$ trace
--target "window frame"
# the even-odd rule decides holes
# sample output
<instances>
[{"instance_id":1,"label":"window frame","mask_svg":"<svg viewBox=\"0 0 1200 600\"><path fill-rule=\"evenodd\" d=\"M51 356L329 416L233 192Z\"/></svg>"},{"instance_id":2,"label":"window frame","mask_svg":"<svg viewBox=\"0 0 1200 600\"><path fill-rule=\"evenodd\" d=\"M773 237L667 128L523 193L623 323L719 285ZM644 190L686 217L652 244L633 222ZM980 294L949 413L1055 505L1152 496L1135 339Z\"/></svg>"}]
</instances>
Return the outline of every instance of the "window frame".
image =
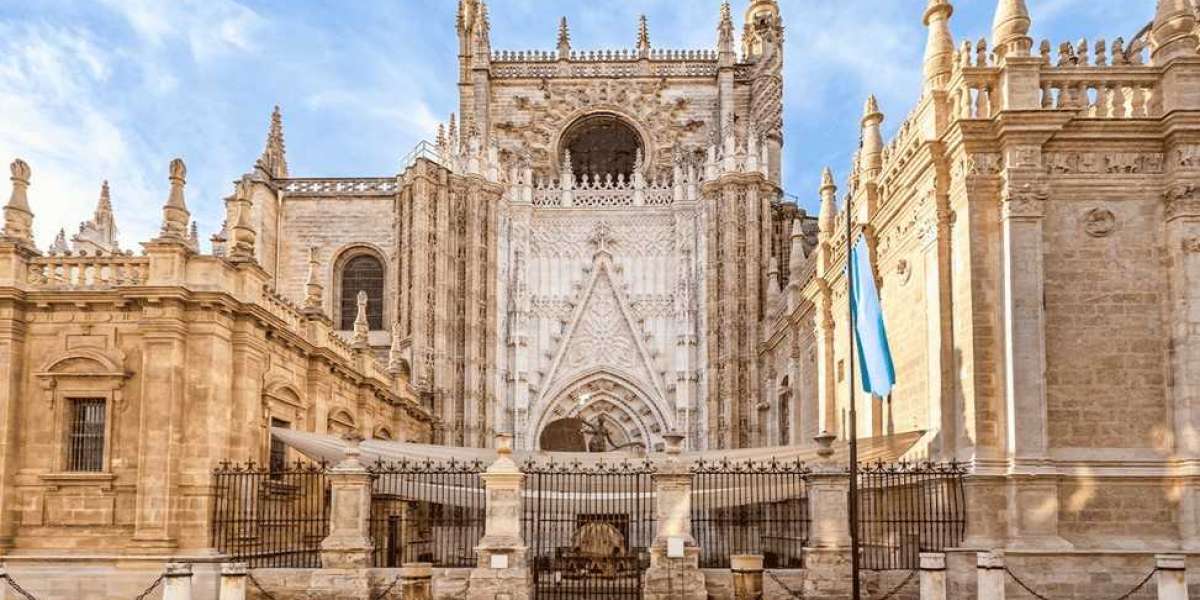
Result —
<instances>
[{"instance_id":1,"label":"window frame","mask_svg":"<svg viewBox=\"0 0 1200 600\"><path fill-rule=\"evenodd\" d=\"M340 251L333 265L331 276L333 291L330 301L332 305L330 313L338 331L350 331L356 314L345 314L344 309L344 280L346 268L353 260L366 256L375 259L380 266L382 275L379 306L380 328L368 327L372 331L390 331L390 318L391 304L389 298L389 291L392 287L388 261L383 253L373 246L355 245ZM343 329L343 321L348 319L351 326ZM351 290L350 293L356 296L358 290Z\"/></svg>"},{"instance_id":2,"label":"window frame","mask_svg":"<svg viewBox=\"0 0 1200 600\"><path fill-rule=\"evenodd\" d=\"M85 349L71 352L54 360L46 367L35 374L50 405L53 436L51 472L42 475L42 479L110 479L114 476L112 470L113 457L116 452L116 423L118 414L127 407L124 397L124 385L131 375L120 367L124 360L123 355L115 359L95 349ZM69 438L71 432L72 400L103 399L105 408L103 450L101 471L71 471L68 453L70 449Z\"/></svg>"}]
</instances>

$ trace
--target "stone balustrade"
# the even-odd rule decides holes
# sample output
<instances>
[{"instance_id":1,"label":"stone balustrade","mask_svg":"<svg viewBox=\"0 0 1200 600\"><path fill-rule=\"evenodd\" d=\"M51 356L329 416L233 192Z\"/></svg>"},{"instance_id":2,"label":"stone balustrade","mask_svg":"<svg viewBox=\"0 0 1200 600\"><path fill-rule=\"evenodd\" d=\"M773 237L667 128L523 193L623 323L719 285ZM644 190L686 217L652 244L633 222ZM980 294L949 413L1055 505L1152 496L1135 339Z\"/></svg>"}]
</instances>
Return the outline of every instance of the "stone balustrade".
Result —
<instances>
[{"instance_id":1,"label":"stone balustrade","mask_svg":"<svg viewBox=\"0 0 1200 600\"><path fill-rule=\"evenodd\" d=\"M36 257L29 260L27 283L33 287L88 289L101 289L123 286L143 285L146 281L149 267L149 258L142 256L134 256L130 253L104 254L89 255L85 252L69 254L56 254L44 257Z\"/></svg>"},{"instance_id":2,"label":"stone balustrade","mask_svg":"<svg viewBox=\"0 0 1200 600\"><path fill-rule=\"evenodd\" d=\"M1161 106L1156 97L1158 75L1143 68L1126 67L1119 69L1050 69L1043 72L1041 79L1041 107L1045 109L1077 109L1092 118L1137 118L1158 116L1161 112Z\"/></svg>"},{"instance_id":3,"label":"stone balustrade","mask_svg":"<svg viewBox=\"0 0 1200 600\"><path fill-rule=\"evenodd\" d=\"M379 178L296 178L279 180L279 188L290 196L354 196L393 195L400 189L395 177L381 177Z\"/></svg>"},{"instance_id":4,"label":"stone balustrade","mask_svg":"<svg viewBox=\"0 0 1200 600\"><path fill-rule=\"evenodd\" d=\"M293 302L269 286L265 286L260 304L293 331L298 333L302 331L302 325L306 319L300 308Z\"/></svg>"}]
</instances>

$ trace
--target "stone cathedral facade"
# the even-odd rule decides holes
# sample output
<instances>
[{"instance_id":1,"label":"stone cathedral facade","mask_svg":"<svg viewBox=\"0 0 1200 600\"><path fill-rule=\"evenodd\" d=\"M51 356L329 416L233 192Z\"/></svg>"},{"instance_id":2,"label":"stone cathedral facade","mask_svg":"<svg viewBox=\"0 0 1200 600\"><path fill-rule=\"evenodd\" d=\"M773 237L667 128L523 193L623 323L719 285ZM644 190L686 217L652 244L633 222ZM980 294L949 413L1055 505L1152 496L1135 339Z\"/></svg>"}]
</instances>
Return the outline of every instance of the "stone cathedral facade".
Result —
<instances>
[{"instance_id":1,"label":"stone cathedral facade","mask_svg":"<svg viewBox=\"0 0 1200 600\"><path fill-rule=\"evenodd\" d=\"M568 23L563 19L554 51L503 51L492 49L486 3L464 0L458 10L460 104L448 123L398 177L310 181L285 172L281 138L272 133L264 177L250 184L256 229L268 239L258 246L259 259L285 294L302 298L311 256L334 285L326 308L347 329L354 310L344 268L361 260L382 276L370 293L373 344L400 363L417 395L437 418L434 440L453 445L488 445L497 431L514 430L520 447L537 448L546 426L562 418L604 419L615 443L659 447L664 431L686 431L694 447L744 447L765 441L755 399L764 381L757 356L771 295L767 273L790 262L792 221L804 215L781 201L783 23L776 2L754 1L745 15L740 45L728 6L721 11L712 50L669 50L653 47L647 22L640 23L634 49L585 51L572 48ZM808 248L816 243L815 221L801 220Z\"/></svg>"},{"instance_id":2,"label":"stone cathedral facade","mask_svg":"<svg viewBox=\"0 0 1200 600\"><path fill-rule=\"evenodd\" d=\"M273 114L264 152L224 202L228 220L205 254L182 199L186 169L173 162L162 233L137 257L121 245L107 184L93 218L43 252L29 233L39 203L28 164L16 161L0 254L0 549L30 552L121 547L179 554L204 549L205 477L218 460L268 459L270 425L463 446L488 446L497 432L512 431L521 448L541 448L545 430L565 419L602 420L615 444L657 449L668 431L682 431L693 450L808 444L822 431L846 439L849 415L845 269L847 224L868 241L894 351L898 384L890 398L860 398L857 428L865 438L920 433L909 455L967 462L967 547L1016 550L1015 564L1037 570L1048 554L1130 575L1140 552L1200 550L1200 27L1191 0L1130 3L1129 10L1146 12L1147 28L1103 39L1034 42L1036 16L1023 0L998 0L990 40L955 40L951 0L929 0L913 16L927 26L922 93L900 115L893 139L883 139L886 106L864 98L860 145L850 173L823 175L815 219L784 199L780 170L819 166L782 164L784 17L776 0L752 0L738 25L727 4L715 16L711 49L658 49L644 20L631 33L632 49L574 49L565 18L552 50L494 49L485 0L459 0L457 16L459 104L434 140L416 148L397 175L317 179L288 171L280 112ZM69 402L83 398L106 408L96 472L74 473L68 449ZM1075 597L1100 597L1080 565ZM973 573L966 553L950 556L951 573Z\"/></svg>"}]
</instances>

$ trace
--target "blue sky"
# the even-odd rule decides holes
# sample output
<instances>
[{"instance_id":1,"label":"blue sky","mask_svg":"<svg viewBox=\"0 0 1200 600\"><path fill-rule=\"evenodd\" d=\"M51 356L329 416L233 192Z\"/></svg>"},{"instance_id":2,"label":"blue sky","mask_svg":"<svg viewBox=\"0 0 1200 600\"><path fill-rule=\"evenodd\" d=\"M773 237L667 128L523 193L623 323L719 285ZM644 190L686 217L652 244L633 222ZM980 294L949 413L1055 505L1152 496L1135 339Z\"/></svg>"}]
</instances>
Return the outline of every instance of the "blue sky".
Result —
<instances>
[{"instance_id":1,"label":"blue sky","mask_svg":"<svg viewBox=\"0 0 1200 600\"><path fill-rule=\"evenodd\" d=\"M39 245L46 247L61 226L70 233L93 211L102 179L109 179L123 246L130 249L155 234L167 188L167 164L175 155L184 158L189 168L188 204L205 240L221 224L221 198L231 192L233 180L252 166L261 149L272 104L282 105L290 168L294 176L379 176L396 174L401 159L420 139L429 138L456 104L455 0L369 0L306 2L295 0L0 0L0 159L25 158L33 170L32 202ZM831 164L841 181L853 154L864 97L875 92L886 115L885 135L908 113L919 94L925 31L920 21L926 0L780 0L787 28L785 119L785 188L813 211L821 165ZM581 49L633 47L638 14L647 14L655 47L711 48L715 45L719 0L489 0L494 49L552 49L560 14L570 19L573 46ZM1055 41L1129 37L1153 17L1154 0L1029 0L1035 38ZM988 36L995 0L957 0L952 26L957 42ZM739 16L748 2L737 0L733 12Z\"/></svg>"}]
</instances>

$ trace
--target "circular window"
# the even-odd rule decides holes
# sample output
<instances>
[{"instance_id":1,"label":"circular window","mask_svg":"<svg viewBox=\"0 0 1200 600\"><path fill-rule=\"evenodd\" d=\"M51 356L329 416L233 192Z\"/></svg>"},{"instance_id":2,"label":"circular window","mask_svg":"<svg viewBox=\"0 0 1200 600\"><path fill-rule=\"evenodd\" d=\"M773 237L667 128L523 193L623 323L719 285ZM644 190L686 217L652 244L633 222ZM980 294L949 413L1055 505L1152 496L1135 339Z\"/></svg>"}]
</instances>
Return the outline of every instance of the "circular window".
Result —
<instances>
[{"instance_id":1,"label":"circular window","mask_svg":"<svg viewBox=\"0 0 1200 600\"><path fill-rule=\"evenodd\" d=\"M570 151L573 171L577 178L584 175L597 176L611 175L615 178L619 175L624 175L626 179L631 178L635 168L637 154L643 147L641 137L633 126L617 116L608 114L599 114L583 117L567 128L560 143L561 151Z\"/></svg>"}]
</instances>

